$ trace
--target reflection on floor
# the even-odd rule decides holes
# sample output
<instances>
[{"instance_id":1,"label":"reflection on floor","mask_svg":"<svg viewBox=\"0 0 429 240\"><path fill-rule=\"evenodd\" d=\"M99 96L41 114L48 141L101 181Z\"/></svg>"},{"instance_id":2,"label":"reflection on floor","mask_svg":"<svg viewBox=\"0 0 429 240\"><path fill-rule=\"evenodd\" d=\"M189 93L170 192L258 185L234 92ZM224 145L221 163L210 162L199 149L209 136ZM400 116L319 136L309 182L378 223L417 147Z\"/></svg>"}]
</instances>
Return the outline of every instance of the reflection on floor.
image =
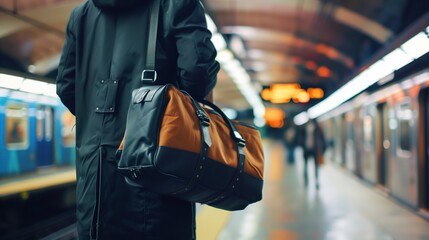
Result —
<instances>
[{"instance_id":1,"label":"reflection on floor","mask_svg":"<svg viewBox=\"0 0 429 240\"><path fill-rule=\"evenodd\" d=\"M276 240L284 239L291 240L297 239L304 240L322 239L345 240L358 240L429 239L429 223L410 211L378 193L344 171L335 166L328 163L320 168L320 190L315 189L313 164L309 164L309 187L304 187L302 151L297 148L296 155L296 161L294 165L287 165L285 158L286 154L282 144L275 142L266 142L266 165L265 174L264 197L261 202L251 205L243 211L229 213L202 207L197 217L198 239L239 240L259 240L263 239ZM200 216L209 210L213 212L204 218ZM213 230L208 233L204 228Z\"/></svg>"}]
</instances>

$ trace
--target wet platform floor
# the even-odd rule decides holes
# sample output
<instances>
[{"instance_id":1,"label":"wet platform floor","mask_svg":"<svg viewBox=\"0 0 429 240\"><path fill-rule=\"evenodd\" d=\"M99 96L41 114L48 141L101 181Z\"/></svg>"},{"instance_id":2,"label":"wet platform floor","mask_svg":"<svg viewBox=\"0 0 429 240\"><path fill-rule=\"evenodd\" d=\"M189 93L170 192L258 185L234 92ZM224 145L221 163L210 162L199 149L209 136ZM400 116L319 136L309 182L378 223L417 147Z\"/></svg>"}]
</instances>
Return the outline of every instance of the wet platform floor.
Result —
<instances>
[{"instance_id":1,"label":"wet platform floor","mask_svg":"<svg viewBox=\"0 0 429 240\"><path fill-rule=\"evenodd\" d=\"M344 170L332 164L326 163L319 169L320 179L320 190L316 189L314 179L313 164L309 164L309 187L304 187L302 151L297 148L296 155L296 161L294 165L288 165L285 160L285 151L282 144L272 141L265 143L266 149L266 161L264 192L264 197L262 201L250 206L243 211L233 212L232 213L218 210L203 206L197 216L197 239L241 240L248 239L260 240L264 239L275 240L285 239L290 240L298 239L303 240L331 239L336 240L354 240L429 239L429 222L407 208L399 204L392 199L375 190L374 186L369 186Z\"/></svg>"}]
</instances>

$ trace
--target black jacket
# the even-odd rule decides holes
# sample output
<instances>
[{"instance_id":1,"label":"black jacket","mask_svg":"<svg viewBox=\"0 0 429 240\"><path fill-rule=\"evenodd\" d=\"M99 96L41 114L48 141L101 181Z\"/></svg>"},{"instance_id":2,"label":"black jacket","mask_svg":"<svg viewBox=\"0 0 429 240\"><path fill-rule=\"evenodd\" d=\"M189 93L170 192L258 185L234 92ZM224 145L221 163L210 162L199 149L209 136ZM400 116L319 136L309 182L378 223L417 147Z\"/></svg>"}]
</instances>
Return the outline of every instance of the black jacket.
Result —
<instances>
[{"instance_id":1,"label":"black jacket","mask_svg":"<svg viewBox=\"0 0 429 240\"><path fill-rule=\"evenodd\" d=\"M192 225L194 220L192 204L152 193L126 185L123 178L117 173L114 154L123 136L125 129L126 115L132 91L140 85L140 77L145 64L151 0L90 0L75 9L70 16L65 43L58 70L57 85L57 92L63 103L76 117L76 141L77 203L78 233L81 239L95 238L102 239L191 239L194 231ZM187 91L197 99L201 99L212 90L215 85L219 65L215 60L216 52L210 40L211 34L207 29L202 5L196 0L161 0L156 57L156 69L158 73L158 84L172 83Z\"/></svg>"}]
</instances>

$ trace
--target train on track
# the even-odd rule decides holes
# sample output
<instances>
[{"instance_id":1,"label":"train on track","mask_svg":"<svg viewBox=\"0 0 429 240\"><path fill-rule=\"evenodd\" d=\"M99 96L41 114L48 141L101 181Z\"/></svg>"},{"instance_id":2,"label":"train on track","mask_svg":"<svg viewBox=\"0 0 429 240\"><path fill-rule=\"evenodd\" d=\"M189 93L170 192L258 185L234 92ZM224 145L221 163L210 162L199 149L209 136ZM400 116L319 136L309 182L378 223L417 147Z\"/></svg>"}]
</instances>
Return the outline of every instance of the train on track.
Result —
<instances>
[{"instance_id":1,"label":"train on track","mask_svg":"<svg viewBox=\"0 0 429 240\"><path fill-rule=\"evenodd\" d=\"M61 166L74 165L75 159L75 133L74 128L75 120L73 115L63 106L58 98L19 91L0 88L0 177L14 176L36 171L37 169Z\"/></svg>"},{"instance_id":2,"label":"train on track","mask_svg":"<svg viewBox=\"0 0 429 240\"><path fill-rule=\"evenodd\" d=\"M403 203L417 210L422 209L429 209L429 74L429 67L426 61L418 71L409 67L401 71L401 76L384 85L362 93L356 97L318 119L324 130L325 136L331 144L330 159L350 172Z\"/></svg>"}]
</instances>

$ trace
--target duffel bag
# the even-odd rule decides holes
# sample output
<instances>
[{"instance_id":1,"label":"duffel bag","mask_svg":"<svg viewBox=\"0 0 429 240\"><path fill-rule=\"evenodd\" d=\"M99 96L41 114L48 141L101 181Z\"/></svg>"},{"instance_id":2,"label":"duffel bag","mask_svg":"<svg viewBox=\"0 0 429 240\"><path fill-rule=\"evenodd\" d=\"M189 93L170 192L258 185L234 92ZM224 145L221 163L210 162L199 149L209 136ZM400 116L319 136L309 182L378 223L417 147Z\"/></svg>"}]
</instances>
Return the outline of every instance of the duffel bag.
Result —
<instances>
[{"instance_id":1,"label":"duffel bag","mask_svg":"<svg viewBox=\"0 0 429 240\"><path fill-rule=\"evenodd\" d=\"M259 131L253 126L229 120L226 116L218 107L211 103L203 102L211 108L202 106L185 92L180 91L171 84L160 86L144 86L133 91L131 103L128 112L125 136L119 149L120 157L118 164L118 169L125 177L128 184L161 194L171 195L183 200L205 204L218 208L228 210L243 210L247 205L262 200L264 158L261 137Z\"/></svg>"}]
</instances>

